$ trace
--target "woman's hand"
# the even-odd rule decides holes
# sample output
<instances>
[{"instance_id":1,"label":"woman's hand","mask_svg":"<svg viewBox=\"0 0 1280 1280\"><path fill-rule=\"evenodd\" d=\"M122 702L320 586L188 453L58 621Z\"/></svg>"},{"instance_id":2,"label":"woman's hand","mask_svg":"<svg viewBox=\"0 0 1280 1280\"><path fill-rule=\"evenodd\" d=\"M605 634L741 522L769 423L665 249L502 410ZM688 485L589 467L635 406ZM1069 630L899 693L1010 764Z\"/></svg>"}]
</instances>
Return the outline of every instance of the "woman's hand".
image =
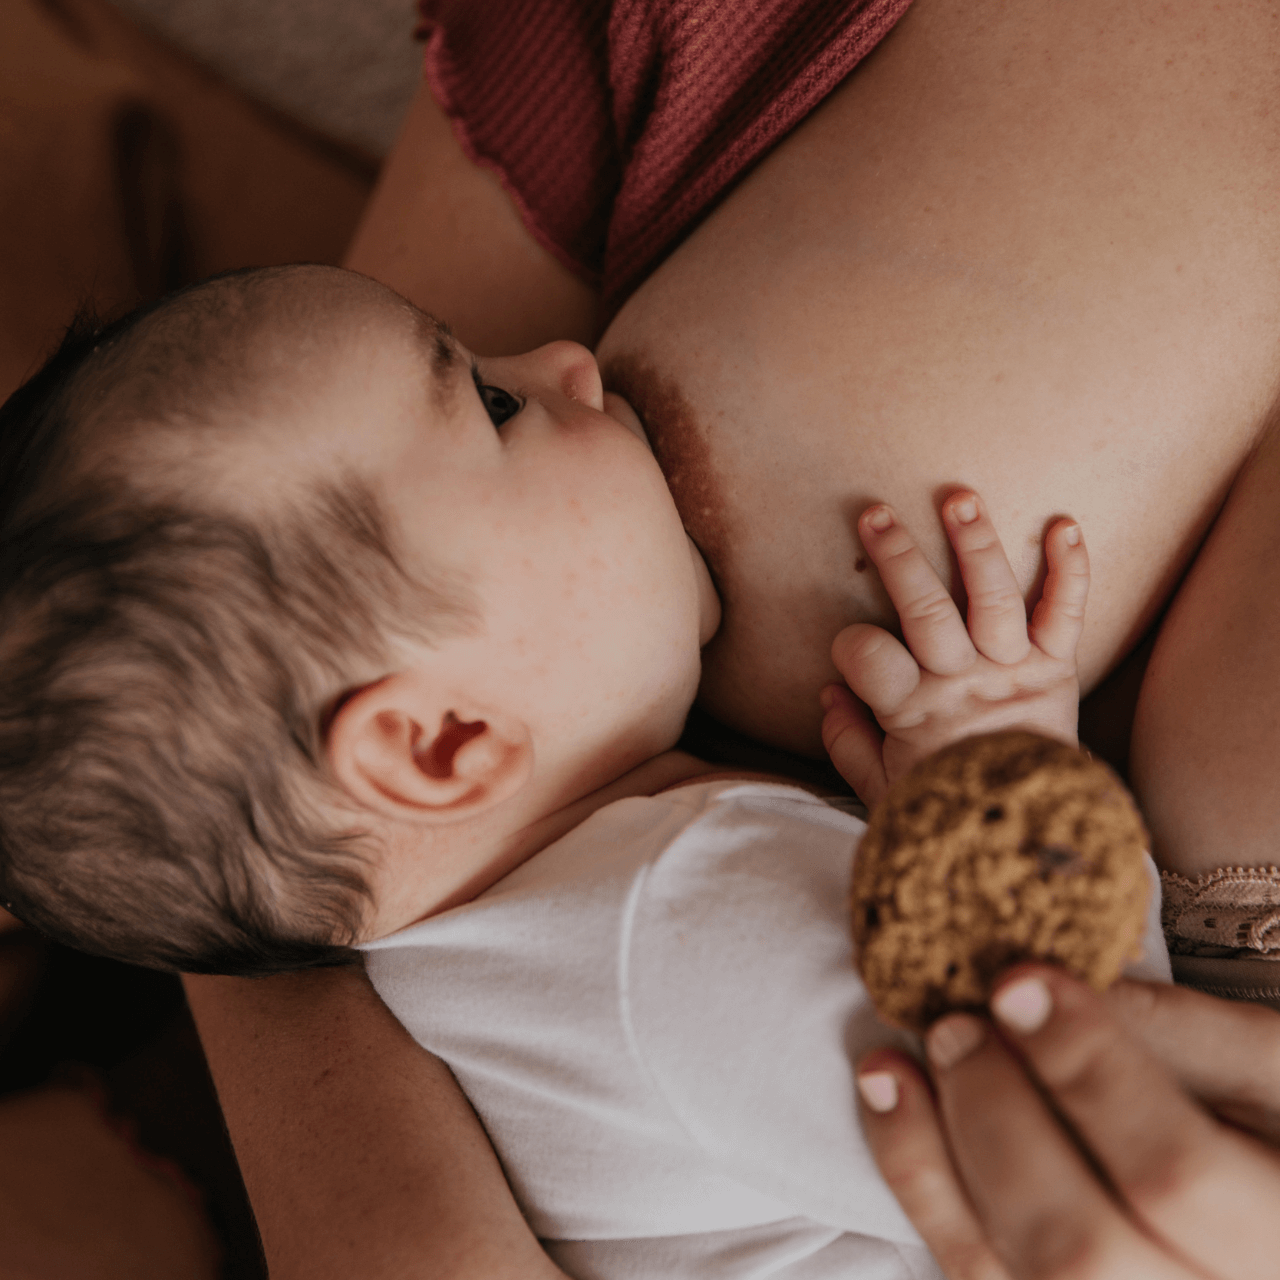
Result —
<instances>
[{"instance_id":1,"label":"woman's hand","mask_svg":"<svg viewBox=\"0 0 1280 1280\"><path fill-rule=\"evenodd\" d=\"M879 627L859 623L843 629L833 642L832 659L849 686L830 685L823 693L823 741L835 765L867 805L874 805L893 781L935 750L974 734L1018 726L1075 743L1079 696L1076 656L1089 586L1089 562L1078 524L1066 519L1055 522L1045 538L1048 572L1042 597L1028 625L1025 604L996 532L977 494L962 489L943 504L943 522L956 555L969 600L967 625L947 590L892 510L882 503L866 510L859 521L859 535L899 616L905 644Z\"/></svg>"},{"instance_id":2,"label":"woman's hand","mask_svg":"<svg viewBox=\"0 0 1280 1280\"><path fill-rule=\"evenodd\" d=\"M951 1280L1222 1280L1280 1274L1280 1153L1256 1136L1280 1133L1280 1018L1267 1009L1233 1004L1175 988L1123 983L1105 998L1053 967L1026 964L1005 975L990 1003L995 1022L957 1013L938 1020L926 1037L936 1096L917 1066L899 1052L876 1050L858 1065L865 1131L884 1176ZM1210 1108L1252 1128L1248 1134L1221 1121Z\"/></svg>"}]
</instances>

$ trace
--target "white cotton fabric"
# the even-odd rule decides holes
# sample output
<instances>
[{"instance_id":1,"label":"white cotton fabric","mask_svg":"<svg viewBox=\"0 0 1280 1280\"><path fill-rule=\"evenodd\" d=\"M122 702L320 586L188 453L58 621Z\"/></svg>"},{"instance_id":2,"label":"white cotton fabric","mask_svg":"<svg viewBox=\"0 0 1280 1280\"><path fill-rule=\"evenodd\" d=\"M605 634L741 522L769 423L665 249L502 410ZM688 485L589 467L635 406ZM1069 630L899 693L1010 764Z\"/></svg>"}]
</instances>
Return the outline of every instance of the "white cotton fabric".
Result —
<instances>
[{"instance_id":1,"label":"white cotton fabric","mask_svg":"<svg viewBox=\"0 0 1280 1280\"><path fill-rule=\"evenodd\" d=\"M890 1043L918 1053L915 1038L879 1023L853 966L847 905L853 856L866 824L799 789L782 785L719 781L611 803L476 899L366 947L368 972L379 993L418 1042L447 1061L484 1123L525 1216L563 1269L582 1280L785 1277L789 1280L930 1280L941 1275L877 1171L859 1127L852 1064L865 1050ZM1155 895L1137 976L1169 979L1169 964L1159 926L1158 880L1151 866Z\"/></svg>"}]
</instances>

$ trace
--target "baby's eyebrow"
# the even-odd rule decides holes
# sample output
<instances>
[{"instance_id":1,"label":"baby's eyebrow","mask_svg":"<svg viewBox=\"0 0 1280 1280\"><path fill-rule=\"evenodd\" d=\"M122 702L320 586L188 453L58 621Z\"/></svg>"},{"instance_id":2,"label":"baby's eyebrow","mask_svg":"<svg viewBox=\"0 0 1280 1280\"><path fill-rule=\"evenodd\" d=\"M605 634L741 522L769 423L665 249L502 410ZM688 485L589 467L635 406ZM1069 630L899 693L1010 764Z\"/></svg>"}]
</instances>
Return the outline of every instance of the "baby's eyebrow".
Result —
<instances>
[{"instance_id":1,"label":"baby's eyebrow","mask_svg":"<svg viewBox=\"0 0 1280 1280\"><path fill-rule=\"evenodd\" d=\"M417 342L429 360L436 404L443 413L451 407L464 365L449 325L424 311L416 310L414 318Z\"/></svg>"}]
</instances>

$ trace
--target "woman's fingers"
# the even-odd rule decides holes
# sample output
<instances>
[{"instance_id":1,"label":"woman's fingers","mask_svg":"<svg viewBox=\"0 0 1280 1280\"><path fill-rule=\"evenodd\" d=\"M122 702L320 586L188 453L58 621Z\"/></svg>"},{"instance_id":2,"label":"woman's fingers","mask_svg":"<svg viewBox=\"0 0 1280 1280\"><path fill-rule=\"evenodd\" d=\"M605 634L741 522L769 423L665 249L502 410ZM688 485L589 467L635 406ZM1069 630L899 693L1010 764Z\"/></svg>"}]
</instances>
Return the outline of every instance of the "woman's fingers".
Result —
<instances>
[{"instance_id":1,"label":"woman's fingers","mask_svg":"<svg viewBox=\"0 0 1280 1280\"><path fill-rule=\"evenodd\" d=\"M1004 1033L970 1014L950 1015L934 1025L925 1037L939 1098L936 1109L920 1073L902 1055L886 1050L870 1054L858 1068L865 1133L887 1182L952 1280L1057 1280L1119 1277L1164 1280L1270 1274L1280 1253L1280 1226L1272 1209L1280 1199L1280 1156L1262 1144L1217 1123L1187 1098L1173 1078L1116 1019L1117 1010L1189 1077L1213 1075L1207 1042L1216 1037L1217 1071L1260 1079L1275 1065L1278 1040L1266 1013L1146 984L1125 984L1104 999L1058 969L1029 964L1011 972L998 985L990 1006Z\"/></svg>"},{"instance_id":2,"label":"woman's fingers","mask_svg":"<svg viewBox=\"0 0 1280 1280\"><path fill-rule=\"evenodd\" d=\"M1120 1023L1139 1038L1188 1092L1223 1117L1280 1147L1280 1012L1258 1004L1221 999L1168 983L1117 982L1103 998Z\"/></svg>"},{"instance_id":3,"label":"woman's fingers","mask_svg":"<svg viewBox=\"0 0 1280 1280\"><path fill-rule=\"evenodd\" d=\"M822 701L824 712L822 735L824 745L836 769L868 807L874 806L887 790L887 780L883 760L883 734L867 710L842 686L832 685L823 690Z\"/></svg>"},{"instance_id":4,"label":"woman's fingers","mask_svg":"<svg viewBox=\"0 0 1280 1280\"><path fill-rule=\"evenodd\" d=\"M1053 1102L1112 1181L1120 1196L1154 1236L1213 1276L1266 1274L1280 1255L1280 1223L1274 1212L1280 1201L1280 1154L1220 1123L1189 1099L1177 1082L1141 1042L1124 1030L1101 997L1062 971L1046 966L1027 966L1014 971L997 987L990 1008Z\"/></svg>"},{"instance_id":5,"label":"woman's fingers","mask_svg":"<svg viewBox=\"0 0 1280 1280\"><path fill-rule=\"evenodd\" d=\"M1089 560L1079 525L1070 520L1062 520L1053 525L1046 537L1047 575L1042 595L1033 613L1030 628L1030 640L1043 652L1061 661L1073 661L1082 630L1090 581Z\"/></svg>"},{"instance_id":6,"label":"woman's fingers","mask_svg":"<svg viewBox=\"0 0 1280 1280\"><path fill-rule=\"evenodd\" d=\"M991 1247L953 1168L929 1087L917 1067L906 1056L888 1049L869 1053L859 1065L858 1078L864 1134L885 1180L949 1280L1010 1280L1010 1275Z\"/></svg>"},{"instance_id":7,"label":"woman's fingers","mask_svg":"<svg viewBox=\"0 0 1280 1280\"><path fill-rule=\"evenodd\" d=\"M932 1026L926 1038L941 1110L954 1161L987 1237L1017 1280L1065 1280L1080 1277L1142 1277L1146 1280L1189 1280L1192 1273L1146 1239L1109 1195L1086 1159L1050 1110L1015 1055L987 1023L968 1014L952 1014Z\"/></svg>"},{"instance_id":8,"label":"woman's fingers","mask_svg":"<svg viewBox=\"0 0 1280 1280\"><path fill-rule=\"evenodd\" d=\"M1025 603L1002 545L978 494L963 490L948 498L943 507L943 521L956 555L968 598L968 632L977 651L992 661L1004 664L1014 664L1024 659L1030 651Z\"/></svg>"},{"instance_id":9,"label":"woman's fingers","mask_svg":"<svg viewBox=\"0 0 1280 1280\"><path fill-rule=\"evenodd\" d=\"M884 586L898 614L906 643L920 666L936 674L947 675L966 671L977 656L955 602L892 509L883 503L869 508L859 520L859 535L865 549L877 568Z\"/></svg>"}]
</instances>

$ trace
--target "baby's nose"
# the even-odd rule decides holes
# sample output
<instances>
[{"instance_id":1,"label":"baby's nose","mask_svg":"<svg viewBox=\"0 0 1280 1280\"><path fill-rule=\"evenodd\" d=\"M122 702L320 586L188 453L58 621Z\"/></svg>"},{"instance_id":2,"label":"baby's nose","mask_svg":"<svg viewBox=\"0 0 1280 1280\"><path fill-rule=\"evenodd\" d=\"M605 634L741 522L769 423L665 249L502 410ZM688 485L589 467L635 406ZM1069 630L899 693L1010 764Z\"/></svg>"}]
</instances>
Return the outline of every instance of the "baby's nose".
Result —
<instances>
[{"instance_id":1,"label":"baby's nose","mask_svg":"<svg viewBox=\"0 0 1280 1280\"><path fill-rule=\"evenodd\" d=\"M539 350L538 355L546 362L544 366L550 377L563 395L599 411L603 411L603 387L596 360L587 348L577 343L565 340L548 344Z\"/></svg>"}]
</instances>

